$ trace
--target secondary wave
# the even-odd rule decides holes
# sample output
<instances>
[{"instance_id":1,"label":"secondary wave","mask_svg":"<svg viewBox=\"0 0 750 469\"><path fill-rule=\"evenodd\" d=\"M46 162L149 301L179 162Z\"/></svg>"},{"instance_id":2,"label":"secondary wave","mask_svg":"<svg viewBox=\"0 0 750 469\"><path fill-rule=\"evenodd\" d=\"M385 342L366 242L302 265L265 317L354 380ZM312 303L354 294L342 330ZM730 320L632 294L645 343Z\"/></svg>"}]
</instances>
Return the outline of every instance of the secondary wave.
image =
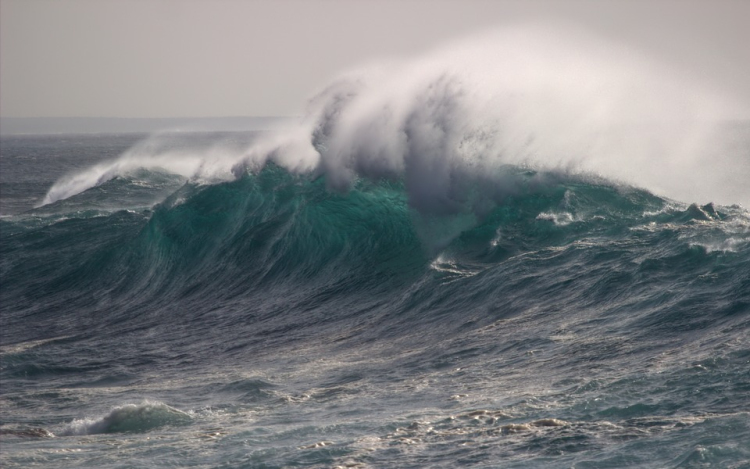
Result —
<instances>
[{"instance_id":1,"label":"secondary wave","mask_svg":"<svg viewBox=\"0 0 750 469\"><path fill-rule=\"evenodd\" d=\"M169 425L184 425L193 421L190 415L160 402L145 401L140 404L128 404L114 408L105 416L94 419L89 418L77 419L66 425L59 435L82 435L104 433L123 433L143 432Z\"/></svg>"}]
</instances>

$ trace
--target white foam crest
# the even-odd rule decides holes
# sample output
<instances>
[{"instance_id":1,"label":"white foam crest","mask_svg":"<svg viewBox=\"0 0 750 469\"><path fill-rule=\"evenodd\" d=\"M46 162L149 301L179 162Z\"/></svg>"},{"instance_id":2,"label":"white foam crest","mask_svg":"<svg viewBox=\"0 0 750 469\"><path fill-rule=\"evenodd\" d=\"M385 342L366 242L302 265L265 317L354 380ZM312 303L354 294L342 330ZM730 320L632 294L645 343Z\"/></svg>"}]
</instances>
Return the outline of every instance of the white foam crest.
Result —
<instances>
[{"instance_id":1,"label":"white foam crest","mask_svg":"<svg viewBox=\"0 0 750 469\"><path fill-rule=\"evenodd\" d=\"M497 169L507 164L590 172L654 190L658 193L684 200L700 198L721 201L723 195L748 192L735 186L728 190L720 184L705 185L709 173L730 171L731 165L715 166L705 151L716 121L723 117L723 100L679 75L629 50L564 27L516 27L454 44L412 61L374 65L341 76L311 101L306 116L295 133L249 149L246 161L262 164L269 159L298 172L316 168L334 189L348 189L357 178L404 177L413 208L430 211L450 211L463 204L466 192L479 181L494 180Z\"/></svg>"},{"instance_id":2,"label":"white foam crest","mask_svg":"<svg viewBox=\"0 0 750 469\"><path fill-rule=\"evenodd\" d=\"M65 426L59 434L64 435L80 435L127 432L141 432L168 425L176 425L188 423L193 419L189 414L171 407L161 402L151 401L145 401L140 404L128 404L113 408L107 415L96 418L90 418L76 419Z\"/></svg>"},{"instance_id":3,"label":"white foam crest","mask_svg":"<svg viewBox=\"0 0 750 469\"><path fill-rule=\"evenodd\" d=\"M468 267L460 264L442 252L441 254L431 262L429 267L434 271L462 278L465 277L471 277L482 271L482 269Z\"/></svg>"},{"instance_id":4,"label":"white foam crest","mask_svg":"<svg viewBox=\"0 0 750 469\"><path fill-rule=\"evenodd\" d=\"M27 341L8 345L0 345L0 356L23 353L33 348L52 342L65 339L71 336L60 336L51 338L36 340Z\"/></svg>"},{"instance_id":5,"label":"white foam crest","mask_svg":"<svg viewBox=\"0 0 750 469\"><path fill-rule=\"evenodd\" d=\"M150 152L138 147L113 162L104 163L56 181L41 205L69 197L137 167L161 168L188 178L222 181L261 169L269 160L294 172L324 175L330 188L345 191L359 178L399 178L405 182L411 206L425 213L454 213L466 210L473 191L482 190L495 200L515 191L513 180L502 175L505 164L590 173L648 189L675 199L750 204L746 179L738 175L733 155L710 153L715 125L732 108L727 99L694 84L683 75L647 59L645 55L563 25L524 25L504 29L448 45L412 60L379 62L341 75L312 99L303 118L293 126L265 134L242 152Z\"/></svg>"},{"instance_id":6,"label":"white foam crest","mask_svg":"<svg viewBox=\"0 0 750 469\"><path fill-rule=\"evenodd\" d=\"M713 241L706 241L702 242L698 241L689 243L692 246L697 246L703 248L708 253L718 252L727 253L732 253L737 252L739 248L747 244L749 240L740 238L730 238Z\"/></svg>"},{"instance_id":7,"label":"white foam crest","mask_svg":"<svg viewBox=\"0 0 750 469\"><path fill-rule=\"evenodd\" d=\"M232 168L242 153L238 151L232 151L219 144L199 150L183 149L172 149L162 144L160 135L156 135L132 147L117 159L99 163L83 170L66 175L54 183L37 207L43 206L57 201L66 199L118 177L128 176L141 169L162 171L180 176L199 183L214 183L233 179Z\"/></svg>"},{"instance_id":8,"label":"white foam crest","mask_svg":"<svg viewBox=\"0 0 750 469\"><path fill-rule=\"evenodd\" d=\"M566 226L578 220L575 219L571 213L567 212L556 213L554 212L542 212L537 215L536 219L550 221L557 226Z\"/></svg>"}]
</instances>

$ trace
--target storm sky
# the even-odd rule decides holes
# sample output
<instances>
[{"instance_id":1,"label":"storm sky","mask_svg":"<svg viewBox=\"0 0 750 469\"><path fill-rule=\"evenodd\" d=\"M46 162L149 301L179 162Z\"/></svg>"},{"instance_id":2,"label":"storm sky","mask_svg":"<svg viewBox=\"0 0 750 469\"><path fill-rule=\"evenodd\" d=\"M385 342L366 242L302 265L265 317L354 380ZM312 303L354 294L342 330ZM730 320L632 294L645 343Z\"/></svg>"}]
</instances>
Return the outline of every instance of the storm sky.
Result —
<instances>
[{"instance_id":1,"label":"storm sky","mask_svg":"<svg viewBox=\"0 0 750 469\"><path fill-rule=\"evenodd\" d=\"M417 55L447 42L510 25L563 23L584 29L596 37L631 48L725 94L734 104L731 117L750 119L750 0L672 1L540 1L330 0L241 1L237 0L0 0L0 114L4 117L162 117L273 116L300 114L309 96L343 70L378 59L405 58Z\"/></svg>"}]
</instances>

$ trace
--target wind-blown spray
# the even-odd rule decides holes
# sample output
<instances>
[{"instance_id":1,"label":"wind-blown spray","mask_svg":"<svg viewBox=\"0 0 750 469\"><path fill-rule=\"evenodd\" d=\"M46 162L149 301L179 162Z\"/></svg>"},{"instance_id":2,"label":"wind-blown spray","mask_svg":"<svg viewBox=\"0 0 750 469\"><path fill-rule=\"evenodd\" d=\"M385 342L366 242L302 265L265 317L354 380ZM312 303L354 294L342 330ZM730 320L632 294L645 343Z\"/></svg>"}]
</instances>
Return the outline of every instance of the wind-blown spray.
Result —
<instances>
[{"instance_id":1,"label":"wind-blown spray","mask_svg":"<svg viewBox=\"0 0 750 469\"><path fill-rule=\"evenodd\" d=\"M416 59L375 64L343 74L313 98L298 125L272 133L252 144L244 153L157 154L150 161L140 152L126 154L116 163L91 169L87 173L59 181L50 190L43 203L70 196L136 165L157 166L196 179L225 180L249 170L258 170L270 160L294 172L324 174L330 189L347 190L357 178L405 180L411 206L429 212L457 211L464 205L468 189L485 183L496 186L507 182L501 173L504 165L522 165L540 169L585 172L650 189L660 194L690 202L709 198L720 203L748 203L742 198L744 178L734 165L716 165L717 150L710 141L715 125L723 116L722 99L684 77L625 48L569 28L525 26L505 29L443 47Z\"/></svg>"}]
</instances>

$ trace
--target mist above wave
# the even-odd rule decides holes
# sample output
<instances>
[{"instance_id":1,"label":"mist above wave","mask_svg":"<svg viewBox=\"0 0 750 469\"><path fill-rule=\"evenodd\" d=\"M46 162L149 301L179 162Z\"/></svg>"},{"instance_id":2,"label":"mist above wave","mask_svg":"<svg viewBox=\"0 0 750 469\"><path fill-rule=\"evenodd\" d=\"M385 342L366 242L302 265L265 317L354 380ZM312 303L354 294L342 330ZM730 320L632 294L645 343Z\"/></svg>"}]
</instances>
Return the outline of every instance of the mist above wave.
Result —
<instances>
[{"instance_id":1,"label":"mist above wave","mask_svg":"<svg viewBox=\"0 0 750 469\"><path fill-rule=\"evenodd\" d=\"M347 191L358 178L404 180L411 206L423 212L438 213L461 211L478 187L495 199L516 191L501 169L507 165L528 166L537 169L586 172L646 188L663 195L687 201L748 203L743 177L737 177L735 159L729 154L716 154L715 123L724 118L724 104L718 96L694 84L689 79L619 45L605 43L601 38L563 27L518 26L454 43L412 60L380 62L341 75L310 100L306 113L297 124L264 135L243 150L219 148L208 151L151 151L145 143L116 160L58 180L49 191L42 204L66 198L137 167L159 168L205 182L224 181L261 168L270 160L293 172L324 176L330 189Z\"/></svg>"}]
</instances>

